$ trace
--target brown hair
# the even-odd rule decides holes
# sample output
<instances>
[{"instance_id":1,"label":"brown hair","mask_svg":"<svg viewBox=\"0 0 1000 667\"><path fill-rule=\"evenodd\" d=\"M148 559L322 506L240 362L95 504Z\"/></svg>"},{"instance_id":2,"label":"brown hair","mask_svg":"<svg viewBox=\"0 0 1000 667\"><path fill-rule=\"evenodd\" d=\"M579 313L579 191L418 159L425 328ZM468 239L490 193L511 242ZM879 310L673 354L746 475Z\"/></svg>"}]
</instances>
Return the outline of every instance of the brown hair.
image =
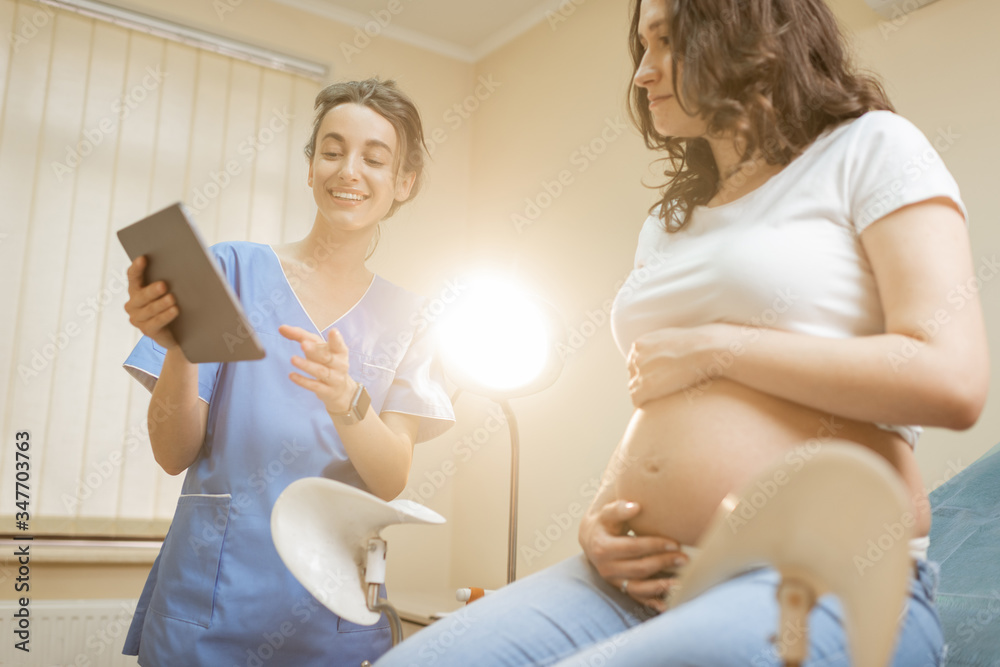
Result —
<instances>
[{"instance_id":1,"label":"brown hair","mask_svg":"<svg viewBox=\"0 0 1000 667\"><path fill-rule=\"evenodd\" d=\"M416 106L396 85L395 81L371 78L361 81L341 82L329 85L318 94L315 101L315 116L311 138L304 148L305 156L312 161L318 133L323 119L328 111L344 103L351 103L370 108L390 122L395 130L399 148L395 157L395 172L415 173L415 179L407 201L411 200L418 192L422 183L426 150L421 120ZM391 217L404 202L394 200L385 217Z\"/></svg>"},{"instance_id":2,"label":"brown hair","mask_svg":"<svg viewBox=\"0 0 1000 667\"><path fill-rule=\"evenodd\" d=\"M879 80L874 75L855 72L846 51L844 34L824 0L659 0L667 5L674 95L686 113L705 118L710 136L731 132L745 148L736 169L742 169L760 152L768 164L787 165L827 128L875 109L895 111ZM659 209L668 231L677 231L686 224L695 206L707 204L720 188L720 176L710 145L704 137L691 138L662 136L654 129L646 89L632 84L629 94L629 115L650 149L667 151L666 183L661 186L662 199L649 210ZM633 0L629 42L634 77L645 53L639 39L640 0ZM683 99L677 89L678 63L683 64ZM695 112L685 108L683 100L695 104Z\"/></svg>"}]
</instances>

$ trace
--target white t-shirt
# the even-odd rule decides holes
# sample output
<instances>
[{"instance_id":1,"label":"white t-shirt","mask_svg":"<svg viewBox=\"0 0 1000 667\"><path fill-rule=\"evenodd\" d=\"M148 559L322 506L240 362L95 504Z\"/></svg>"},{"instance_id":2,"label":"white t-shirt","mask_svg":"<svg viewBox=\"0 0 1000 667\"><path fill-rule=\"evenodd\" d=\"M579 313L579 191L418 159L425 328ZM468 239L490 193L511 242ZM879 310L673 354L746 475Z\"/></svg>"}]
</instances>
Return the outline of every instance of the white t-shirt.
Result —
<instances>
[{"instance_id":1,"label":"white t-shirt","mask_svg":"<svg viewBox=\"0 0 1000 667\"><path fill-rule=\"evenodd\" d=\"M871 267L858 237L870 224L902 206L942 195L957 203L968 225L968 216L957 185L931 143L909 120L889 111L873 111L824 131L804 152L757 189L732 202L712 208L697 206L686 226L676 233L666 233L663 219L651 214L640 233L633 271L615 299L611 315L614 338L624 355L639 335L664 327L689 327L714 322L755 325L815 336L846 337L884 334L884 317ZM920 434L920 426L878 425L901 434L913 446Z\"/></svg>"}]
</instances>

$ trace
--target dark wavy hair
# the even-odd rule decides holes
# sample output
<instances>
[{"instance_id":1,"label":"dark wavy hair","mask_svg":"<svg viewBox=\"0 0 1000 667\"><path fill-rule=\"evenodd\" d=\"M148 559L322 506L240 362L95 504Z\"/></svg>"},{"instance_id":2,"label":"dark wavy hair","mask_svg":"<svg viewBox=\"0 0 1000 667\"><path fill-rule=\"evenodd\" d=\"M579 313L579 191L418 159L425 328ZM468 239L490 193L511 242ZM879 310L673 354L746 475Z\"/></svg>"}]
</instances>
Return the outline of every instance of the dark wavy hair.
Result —
<instances>
[{"instance_id":1,"label":"dark wavy hair","mask_svg":"<svg viewBox=\"0 0 1000 667\"><path fill-rule=\"evenodd\" d=\"M414 173L416 177L407 201L413 200L423 183L425 159L427 152L420 115L414 103L397 86L394 80L381 80L377 78L370 78L365 80L334 83L321 90L315 100L315 115L311 138L304 148L305 155L311 161L314 155L317 136L323 119L328 111L344 103L351 103L370 108L390 122L395 130L399 146L395 156L395 172ZM390 218L404 202L394 200L385 217Z\"/></svg>"},{"instance_id":2,"label":"dark wavy hair","mask_svg":"<svg viewBox=\"0 0 1000 667\"><path fill-rule=\"evenodd\" d=\"M735 169L740 170L760 154L771 165L787 165L827 128L875 109L895 111L876 75L854 71L842 31L824 0L661 0L668 11L668 28L672 53L673 94L687 114L705 118L709 135L731 133L745 148ZM695 206L707 204L720 188L720 176L710 145L704 137L691 138L663 136L654 129L645 88L632 84L628 98L629 115L650 149L666 151L665 183L654 187L661 188L662 199L650 209L651 214L658 206L668 232L685 227ZM633 0L629 42L634 77L645 51L639 40L640 0ZM682 98L677 89L679 63L683 67ZM695 105L694 112L682 105L686 103Z\"/></svg>"}]
</instances>

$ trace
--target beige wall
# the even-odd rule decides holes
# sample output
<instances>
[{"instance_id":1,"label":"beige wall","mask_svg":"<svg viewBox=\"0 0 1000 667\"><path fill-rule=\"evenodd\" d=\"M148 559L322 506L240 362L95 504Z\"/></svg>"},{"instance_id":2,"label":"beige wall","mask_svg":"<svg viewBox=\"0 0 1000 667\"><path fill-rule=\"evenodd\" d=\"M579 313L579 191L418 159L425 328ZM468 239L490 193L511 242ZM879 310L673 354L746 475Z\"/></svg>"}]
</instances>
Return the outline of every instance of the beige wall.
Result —
<instances>
[{"instance_id":1,"label":"beige wall","mask_svg":"<svg viewBox=\"0 0 1000 667\"><path fill-rule=\"evenodd\" d=\"M633 129L620 130L629 68L625 43L627 4L616 0L588 0L559 25L541 24L473 66L380 38L350 64L342 60L337 44L354 34L346 27L259 0L246 2L220 22L209 3L181 0L167 5L150 0L132 0L129 4L154 14L332 64L335 79L379 73L396 77L421 105L428 128L442 127L448 138L437 150L427 191L391 223L375 262L377 271L431 295L462 266L487 263L515 272L558 307L570 329L582 335L557 384L538 395L514 401L522 433L520 540L538 553L521 552L520 577L576 552L576 519L631 413L623 362L600 315L630 267L637 233L654 194L640 180L656 181L647 166L651 158ZM1000 100L1000 46L988 29L1000 23L1000 7L991 0L944 0L903 19L899 25L883 23L859 0L830 0L851 33L862 61L885 76L897 108L932 138L940 127L960 136L942 156L959 181L971 215L975 260L998 253L997 204L990 198L1000 135L992 116ZM465 395L458 404L459 424L441 439L419 446L408 494L448 516L449 525L438 528L400 527L389 529L390 581L395 599L445 608L453 586L501 586L505 570L508 454L505 431L491 432L487 401ZM997 441L1000 417L995 392L978 426L965 433L930 430L919 445L919 460L928 485L948 474L949 465L966 466ZM444 113L471 93L480 76L500 85L460 127L452 129ZM537 199L565 169L563 190L531 225L517 229L511 215L525 212L525 198ZM994 353L1000 349L999 281L985 283L983 294ZM603 152L591 161L579 149L589 144Z\"/></svg>"}]
</instances>

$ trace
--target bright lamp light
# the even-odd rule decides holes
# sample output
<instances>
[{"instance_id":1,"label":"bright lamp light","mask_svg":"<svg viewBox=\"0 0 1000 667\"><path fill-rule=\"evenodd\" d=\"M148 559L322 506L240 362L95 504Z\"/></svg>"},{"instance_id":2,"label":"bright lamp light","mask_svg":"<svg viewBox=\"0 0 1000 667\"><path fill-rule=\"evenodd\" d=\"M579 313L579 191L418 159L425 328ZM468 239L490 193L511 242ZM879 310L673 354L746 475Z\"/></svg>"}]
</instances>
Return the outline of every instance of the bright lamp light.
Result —
<instances>
[{"instance_id":1,"label":"bright lamp light","mask_svg":"<svg viewBox=\"0 0 1000 667\"><path fill-rule=\"evenodd\" d=\"M507 398L529 394L542 389L553 381L561 363L555 348L556 337L555 318L549 307L517 284L495 278L479 278L470 281L462 295L447 311L438 325L439 344L448 373L462 388L487 396Z\"/></svg>"},{"instance_id":2,"label":"bright lamp light","mask_svg":"<svg viewBox=\"0 0 1000 667\"><path fill-rule=\"evenodd\" d=\"M562 359L556 347L564 332L560 318L553 307L510 280L481 277L467 281L468 287L443 315L438 325L438 346L446 373L460 389L491 398L501 406L507 422L511 441L511 470L508 538L507 583L513 582L516 577L517 516L519 440L518 425L508 399L535 393L552 385L562 369Z\"/></svg>"}]
</instances>

